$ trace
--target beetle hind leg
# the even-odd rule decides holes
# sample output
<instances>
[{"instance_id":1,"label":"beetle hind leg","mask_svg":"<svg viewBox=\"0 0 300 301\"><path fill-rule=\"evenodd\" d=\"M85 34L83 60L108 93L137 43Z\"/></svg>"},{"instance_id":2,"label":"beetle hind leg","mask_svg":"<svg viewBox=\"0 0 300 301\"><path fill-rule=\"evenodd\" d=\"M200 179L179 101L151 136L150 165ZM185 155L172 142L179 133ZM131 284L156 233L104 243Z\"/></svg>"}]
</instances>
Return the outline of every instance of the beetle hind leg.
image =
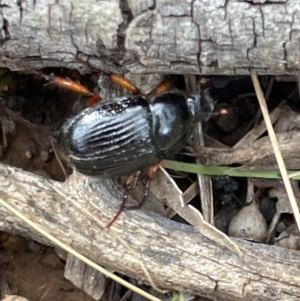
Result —
<instances>
[{"instance_id":1,"label":"beetle hind leg","mask_svg":"<svg viewBox=\"0 0 300 301\"><path fill-rule=\"evenodd\" d=\"M115 73L111 73L100 70L91 65L88 61L84 61L80 58L77 55L77 61L83 64L84 64L97 73L107 76L111 81L123 88L131 92L136 95L141 95L141 92L139 88L132 82L124 77L120 75Z\"/></svg>"},{"instance_id":2,"label":"beetle hind leg","mask_svg":"<svg viewBox=\"0 0 300 301\"><path fill-rule=\"evenodd\" d=\"M157 85L153 90L148 93L147 92L147 96L154 96L162 93L167 91L171 89L172 85L172 82L170 80L166 79L167 80L164 80Z\"/></svg>"},{"instance_id":3,"label":"beetle hind leg","mask_svg":"<svg viewBox=\"0 0 300 301\"><path fill-rule=\"evenodd\" d=\"M114 73L111 74L107 76L111 79L111 81L125 89L131 92L136 95L141 95L141 93L140 89L136 87L136 85L129 80L122 76Z\"/></svg>"}]
</instances>

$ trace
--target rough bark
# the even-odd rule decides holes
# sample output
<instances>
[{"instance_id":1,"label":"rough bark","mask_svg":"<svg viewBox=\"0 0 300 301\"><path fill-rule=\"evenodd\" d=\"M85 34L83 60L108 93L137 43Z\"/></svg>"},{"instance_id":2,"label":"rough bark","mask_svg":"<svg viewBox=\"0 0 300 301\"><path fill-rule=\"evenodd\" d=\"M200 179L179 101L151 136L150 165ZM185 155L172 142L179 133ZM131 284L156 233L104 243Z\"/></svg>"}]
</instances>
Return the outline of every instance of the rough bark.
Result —
<instances>
[{"instance_id":1,"label":"rough bark","mask_svg":"<svg viewBox=\"0 0 300 301\"><path fill-rule=\"evenodd\" d=\"M299 300L300 290L299 262L300 258L299 252L258 244L236 241L244 254L240 257L199 234L193 227L174 222L147 210L143 210L124 212L110 230L103 228L114 214L118 206L116 200L122 196L112 180L95 180L76 174L64 184L51 181L30 173L0 164L0 196L34 222L40 225L49 232L93 260L111 269L143 281L146 279L137 258L143 261L154 281L161 288L186 291L218 300ZM13 231L22 235L47 243L44 238L38 235L4 208L0 206L0 229ZM136 253L135 255L122 243L118 237L126 241ZM88 210L94 217L87 215ZM66 197L56 191L61 191Z\"/></svg>"},{"instance_id":2,"label":"rough bark","mask_svg":"<svg viewBox=\"0 0 300 301\"><path fill-rule=\"evenodd\" d=\"M0 7L0 19L2 24L0 53L2 57L23 58L34 67L59 66L80 68L75 58L79 55L84 58L89 58L91 63L100 69L118 72L126 70L135 73L223 74L234 75L249 74L249 69L254 68L261 74L298 74L300 48L299 31L300 25L299 2L294 0L250 1L226 0L211 1L207 0L181 1L162 0L158 1L128 0L95 1L65 0L59 2L47 0L17 1L2 0ZM11 62L6 61L1 64L11 68L20 69Z\"/></svg>"},{"instance_id":3,"label":"rough bark","mask_svg":"<svg viewBox=\"0 0 300 301\"><path fill-rule=\"evenodd\" d=\"M197 150L196 156L200 158L200 162L205 165L231 165L237 163L255 169L274 169L278 168L273 149L271 145L270 138L267 136L257 140L250 145L238 148L220 148L204 147ZM287 168L290 169L298 170L300 166L299 159L299 145L300 133L295 131L285 133L277 134L278 143Z\"/></svg>"}]
</instances>

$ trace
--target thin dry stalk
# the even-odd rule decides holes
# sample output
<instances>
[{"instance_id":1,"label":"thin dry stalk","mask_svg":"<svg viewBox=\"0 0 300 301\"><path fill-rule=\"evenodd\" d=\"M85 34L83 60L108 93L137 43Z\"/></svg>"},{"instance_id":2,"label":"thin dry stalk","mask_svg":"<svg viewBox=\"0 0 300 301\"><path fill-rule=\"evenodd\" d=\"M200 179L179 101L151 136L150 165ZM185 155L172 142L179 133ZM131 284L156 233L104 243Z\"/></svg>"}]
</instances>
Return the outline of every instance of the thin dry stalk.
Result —
<instances>
[{"instance_id":1,"label":"thin dry stalk","mask_svg":"<svg viewBox=\"0 0 300 301\"><path fill-rule=\"evenodd\" d=\"M284 184L288 195L298 229L300 230L300 217L299 210L292 187L288 173L281 153L272 123L270 117L267 106L257 75L255 71L251 71L251 77L260 106L266 125L267 129L272 145L276 159L282 178Z\"/></svg>"}]
</instances>

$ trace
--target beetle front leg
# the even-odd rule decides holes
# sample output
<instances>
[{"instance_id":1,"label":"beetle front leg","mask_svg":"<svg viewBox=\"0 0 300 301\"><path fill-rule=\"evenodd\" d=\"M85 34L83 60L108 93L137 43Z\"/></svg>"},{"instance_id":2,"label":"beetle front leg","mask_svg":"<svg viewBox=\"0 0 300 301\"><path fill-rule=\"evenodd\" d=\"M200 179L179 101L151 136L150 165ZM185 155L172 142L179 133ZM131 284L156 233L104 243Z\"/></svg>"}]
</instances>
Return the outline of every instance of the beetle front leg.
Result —
<instances>
[{"instance_id":1,"label":"beetle front leg","mask_svg":"<svg viewBox=\"0 0 300 301\"><path fill-rule=\"evenodd\" d=\"M147 178L144 194L142 200L136 205L128 206L123 209L125 210L133 210L142 208L142 207L145 203L150 190L150 186L151 182L155 175L160 165L161 164L157 164L147 169L146 176L146 180ZM138 178L136 178L136 180L137 182Z\"/></svg>"},{"instance_id":2,"label":"beetle front leg","mask_svg":"<svg viewBox=\"0 0 300 301\"><path fill-rule=\"evenodd\" d=\"M140 176L140 171L135 172L129 175L127 179L126 184L125 192L123 196L122 203L118 211L114 217L109 223L106 228L110 228L124 210L134 210L142 208L142 207L145 203L150 190L150 184L158 169L160 164L157 164L147 169L146 176L147 180L143 197L140 202L136 205L126 206L128 199L129 192L136 187L137 182Z\"/></svg>"},{"instance_id":3,"label":"beetle front leg","mask_svg":"<svg viewBox=\"0 0 300 301\"><path fill-rule=\"evenodd\" d=\"M144 195L142 199L137 205L127 206L123 209L126 210L134 210L142 208L142 207L145 203L147 199L148 194L149 194L151 179L147 177L146 187L145 188Z\"/></svg>"}]
</instances>

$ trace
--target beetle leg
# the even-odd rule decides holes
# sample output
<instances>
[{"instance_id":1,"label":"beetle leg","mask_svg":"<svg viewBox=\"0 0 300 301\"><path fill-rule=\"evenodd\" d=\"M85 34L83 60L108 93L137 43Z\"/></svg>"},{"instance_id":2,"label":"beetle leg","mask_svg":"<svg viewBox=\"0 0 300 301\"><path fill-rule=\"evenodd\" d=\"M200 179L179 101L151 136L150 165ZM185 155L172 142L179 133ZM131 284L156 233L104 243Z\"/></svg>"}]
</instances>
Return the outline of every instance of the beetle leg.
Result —
<instances>
[{"instance_id":1,"label":"beetle leg","mask_svg":"<svg viewBox=\"0 0 300 301\"><path fill-rule=\"evenodd\" d=\"M52 73L49 75L43 73L42 71L38 70L30 70L30 66L29 66L22 62L21 64L28 69L30 73L38 77L42 78L48 82L45 86L57 86L57 87L72 91L86 96L89 97L87 102L88 102L89 107L101 101L103 99L97 94L92 92L84 86L78 82L66 77L57 76Z\"/></svg>"},{"instance_id":2,"label":"beetle leg","mask_svg":"<svg viewBox=\"0 0 300 301\"><path fill-rule=\"evenodd\" d=\"M171 89L172 84L170 80L163 80L162 82L151 91L148 94L147 92L147 96L150 96L157 95L164 92L165 92Z\"/></svg>"},{"instance_id":3,"label":"beetle leg","mask_svg":"<svg viewBox=\"0 0 300 301\"><path fill-rule=\"evenodd\" d=\"M75 92L89 97L88 102L89 106L101 101L102 100L100 96L90 91L84 86L82 85L78 82L66 77L55 76L54 74L47 75L42 72L43 71L33 69L27 64L20 60L16 60L16 64L25 68L26 73L32 74L36 76L37 77L42 78L48 82L45 86L57 86L60 88L66 89ZM5 62L3 63L7 62L14 61L8 58L5 58L1 61Z\"/></svg>"},{"instance_id":4,"label":"beetle leg","mask_svg":"<svg viewBox=\"0 0 300 301\"><path fill-rule=\"evenodd\" d=\"M128 194L129 192L130 191L126 190L123 196L122 202L121 206L120 206L118 211L111 221L107 224L106 228L110 228L118 218L120 215L124 210L125 209L128 198Z\"/></svg>"},{"instance_id":5,"label":"beetle leg","mask_svg":"<svg viewBox=\"0 0 300 301\"><path fill-rule=\"evenodd\" d=\"M161 164L157 164L153 166L149 168L148 167L146 174L147 180L145 188L144 195L142 199L137 205L129 206L128 206L123 209L127 210L130 210L139 209L145 204L147 197L149 193L151 180L153 179L160 165Z\"/></svg>"},{"instance_id":6,"label":"beetle leg","mask_svg":"<svg viewBox=\"0 0 300 301\"><path fill-rule=\"evenodd\" d=\"M69 90L89 97L87 101L89 106L91 106L101 101L103 99L97 94L92 92L78 82L66 77L66 78L53 75L55 74L47 75L46 75L39 71L37 71L40 75L43 78L49 82L48 86L49 85L55 85L61 88Z\"/></svg>"},{"instance_id":7,"label":"beetle leg","mask_svg":"<svg viewBox=\"0 0 300 301\"><path fill-rule=\"evenodd\" d=\"M66 77L55 76L54 74L46 75L41 72L41 77L48 81L50 83L47 85L55 85L61 88L65 89L81 94L88 96L92 96L94 93L91 92L85 87L78 82Z\"/></svg>"},{"instance_id":8,"label":"beetle leg","mask_svg":"<svg viewBox=\"0 0 300 301\"><path fill-rule=\"evenodd\" d=\"M125 89L131 92L136 95L140 95L141 93L140 89L133 83L131 81L120 75L115 73L111 73L100 70L91 65L88 61L84 61L80 58L77 56L76 58L78 62L79 62L86 65L93 70L98 73L106 76L110 78L111 81Z\"/></svg>"},{"instance_id":9,"label":"beetle leg","mask_svg":"<svg viewBox=\"0 0 300 301\"><path fill-rule=\"evenodd\" d=\"M135 172L134 172L128 176L126 183L126 188L130 190L135 188L141 172L139 171Z\"/></svg>"},{"instance_id":10,"label":"beetle leg","mask_svg":"<svg viewBox=\"0 0 300 301\"><path fill-rule=\"evenodd\" d=\"M142 207L145 203L148 195L149 193L150 188L151 178L150 179L147 175L147 180L145 189L143 198L142 199L137 205L128 206L123 209L126 210L133 210L142 208Z\"/></svg>"},{"instance_id":11,"label":"beetle leg","mask_svg":"<svg viewBox=\"0 0 300 301\"><path fill-rule=\"evenodd\" d=\"M135 205L124 207L124 210L132 210L139 209L145 204L147 197L149 193L151 180L153 179L160 165L161 164L157 164L153 166L149 168L148 167L146 174L147 180L145 188L144 195L141 201L136 205ZM139 178L136 178L136 182L137 180Z\"/></svg>"},{"instance_id":12,"label":"beetle leg","mask_svg":"<svg viewBox=\"0 0 300 301\"><path fill-rule=\"evenodd\" d=\"M140 175L140 171L135 172L129 175L127 180L126 183L126 187L125 192L123 196L122 203L118 211L114 217L109 223L106 227L108 228L112 226L113 224L124 210L132 210L139 209L145 204L147 197L149 193L151 180L152 180L160 165L161 164L157 164L147 169L146 175L147 179L147 180L143 197L141 201L136 205L129 206L125 206L128 200L128 195L130 191L131 190L135 188L136 186L137 181Z\"/></svg>"},{"instance_id":13,"label":"beetle leg","mask_svg":"<svg viewBox=\"0 0 300 301\"><path fill-rule=\"evenodd\" d=\"M140 174L140 170L129 175L127 179L126 184L125 192L122 199L122 203L118 211L114 217L108 224L106 227L108 228L112 226L113 224L118 218L123 211L127 208L126 205L128 198L129 192L136 187L136 184Z\"/></svg>"},{"instance_id":14,"label":"beetle leg","mask_svg":"<svg viewBox=\"0 0 300 301\"><path fill-rule=\"evenodd\" d=\"M141 92L131 81L120 75L113 73L109 75L108 75L111 80L115 83L136 95L140 95L141 93Z\"/></svg>"},{"instance_id":15,"label":"beetle leg","mask_svg":"<svg viewBox=\"0 0 300 301\"><path fill-rule=\"evenodd\" d=\"M146 174L147 181L146 184L143 198L142 199L137 205L129 206L125 207L125 210L129 210L140 209L144 204L149 193L151 180L153 180L154 177L160 165L161 164L157 164L147 169Z\"/></svg>"},{"instance_id":16,"label":"beetle leg","mask_svg":"<svg viewBox=\"0 0 300 301\"><path fill-rule=\"evenodd\" d=\"M92 95L92 96L88 98L87 103L88 101L88 106L92 106L101 101L102 99L99 94L96 94Z\"/></svg>"},{"instance_id":17,"label":"beetle leg","mask_svg":"<svg viewBox=\"0 0 300 301\"><path fill-rule=\"evenodd\" d=\"M160 163L157 164L149 168L148 169L146 173L147 177L151 180L153 179L156 173L160 166Z\"/></svg>"}]
</instances>

